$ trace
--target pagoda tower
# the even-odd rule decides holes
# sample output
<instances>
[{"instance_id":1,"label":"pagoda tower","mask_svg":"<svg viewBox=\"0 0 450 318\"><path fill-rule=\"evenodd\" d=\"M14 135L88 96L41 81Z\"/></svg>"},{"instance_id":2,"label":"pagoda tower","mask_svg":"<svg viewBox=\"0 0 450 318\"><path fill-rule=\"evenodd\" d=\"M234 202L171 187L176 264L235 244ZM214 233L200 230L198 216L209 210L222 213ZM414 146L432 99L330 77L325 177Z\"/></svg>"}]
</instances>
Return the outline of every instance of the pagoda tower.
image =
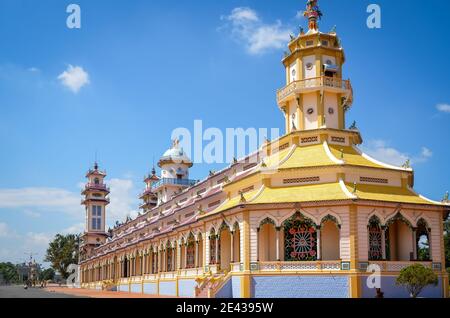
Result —
<instances>
[{"instance_id":1,"label":"pagoda tower","mask_svg":"<svg viewBox=\"0 0 450 318\"><path fill-rule=\"evenodd\" d=\"M148 175L144 177L145 188L144 192L140 195L140 198L143 202L140 206L141 209L143 209L144 213L146 212L157 205L157 200L158 200L157 196L154 192L153 185L161 179L156 175L156 171L154 167L153 166L151 174Z\"/></svg>"},{"instance_id":2,"label":"pagoda tower","mask_svg":"<svg viewBox=\"0 0 450 318\"><path fill-rule=\"evenodd\" d=\"M309 30L305 33L301 27L298 36L291 36L291 40L288 46L289 51L285 52L285 56L282 61L286 70L286 86L277 92L277 102L284 115L286 134L298 130L311 130L324 128L345 129L345 112L351 107L353 100L353 91L349 80L344 80L342 69L345 59L344 51L335 30L325 33L319 32L318 20L323 16L315 0L309 0L304 14L309 22Z\"/></svg>"},{"instance_id":3,"label":"pagoda tower","mask_svg":"<svg viewBox=\"0 0 450 318\"><path fill-rule=\"evenodd\" d=\"M85 223L85 229L81 239L80 250L80 259L82 260L90 255L94 248L106 242L106 239L108 235L105 230L106 216L106 207L110 202L108 196L110 191L104 181L106 176L106 172L99 170L98 164L94 163L94 169L90 169L86 174L87 182L81 194L84 195L82 202L85 207L85 212L86 216Z\"/></svg>"}]
</instances>

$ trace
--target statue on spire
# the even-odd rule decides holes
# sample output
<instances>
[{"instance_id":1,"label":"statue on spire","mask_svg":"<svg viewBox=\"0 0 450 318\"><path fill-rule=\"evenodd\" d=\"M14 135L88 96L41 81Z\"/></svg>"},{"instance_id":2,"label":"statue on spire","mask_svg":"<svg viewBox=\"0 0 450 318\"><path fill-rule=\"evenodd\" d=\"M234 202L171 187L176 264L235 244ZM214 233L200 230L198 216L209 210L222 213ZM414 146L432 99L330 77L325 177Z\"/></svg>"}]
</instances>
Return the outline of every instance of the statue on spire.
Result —
<instances>
[{"instance_id":1,"label":"statue on spire","mask_svg":"<svg viewBox=\"0 0 450 318\"><path fill-rule=\"evenodd\" d=\"M318 25L317 21L321 19L322 15L322 13L319 8L317 4L318 0L309 0L307 1L306 12L305 10L304 15L307 19L308 17L309 25L309 30L318 30Z\"/></svg>"}]
</instances>

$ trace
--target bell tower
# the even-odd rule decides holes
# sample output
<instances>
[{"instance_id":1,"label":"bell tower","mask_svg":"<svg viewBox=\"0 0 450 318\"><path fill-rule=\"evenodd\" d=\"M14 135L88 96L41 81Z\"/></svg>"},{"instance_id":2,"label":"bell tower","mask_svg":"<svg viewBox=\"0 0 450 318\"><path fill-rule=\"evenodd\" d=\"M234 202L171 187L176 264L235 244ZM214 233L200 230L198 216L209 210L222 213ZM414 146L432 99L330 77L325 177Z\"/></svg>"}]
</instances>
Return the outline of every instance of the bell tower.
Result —
<instances>
[{"instance_id":1,"label":"bell tower","mask_svg":"<svg viewBox=\"0 0 450 318\"><path fill-rule=\"evenodd\" d=\"M84 195L82 203L85 207L85 229L83 235L81 236L80 253L80 260L90 256L91 250L105 242L108 235L105 230L106 216L106 207L110 201L108 197L110 192L104 181L106 174L104 171L99 170L98 164L95 162L93 171L91 168L86 174L87 182L81 194Z\"/></svg>"},{"instance_id":2,"label":"bell tower","mask_svg":"<svg viewBox=\"0 0 450 318\"><path fill-rule=\"evenodd\" d=\"M344 80L342 69L345 59L344 51L334 28L328 33L320 33L318 22L323 15L318 6L318 0L308 0L304 15L308 20L308 31L304 32L303 27L297 36L291 36L291 40L288 45L288 49L282 61L286 71L286 86L277 91L277 102L285 117L285 128L287 133L299 130L309 130L325 128L345 129L345 112L351 107L353 100L353 91L349 80Z\"/></svg>"}]
</instances>

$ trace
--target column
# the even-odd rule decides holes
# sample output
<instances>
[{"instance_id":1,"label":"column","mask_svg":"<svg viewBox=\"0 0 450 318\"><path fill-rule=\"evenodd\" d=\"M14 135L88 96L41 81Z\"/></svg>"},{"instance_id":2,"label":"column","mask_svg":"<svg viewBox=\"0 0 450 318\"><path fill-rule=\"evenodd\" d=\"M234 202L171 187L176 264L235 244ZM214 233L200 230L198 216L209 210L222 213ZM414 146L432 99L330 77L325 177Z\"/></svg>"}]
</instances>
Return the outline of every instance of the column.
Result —
<instances>
[{"instance_id":1,"label":"column","mask_svg":"<svg viewBox=\"0 0 450 318\"><path fill-rule=\"evenodd\" d=\"M194 268L198 268L199 262L199 242L197 239L195 242L195 255Z\"/></svg>"},{"instance_id":2,"label":"column","mask_svg":"<svg viewBox=\"0 0 450 318\"><path fill-rule=\"evenodd\" d=\"M385 238L386 232L386 228L385 226L381 226L381 240L382 260L386 260L386 236Z\"/></svg>"},{"instance_id":3,"label":"column","mask_svg":"<svg viewBox=\"0 0 450 318\"><path fill-rule=\"evenodd\" d=\"M412 227L412 232L413 248L413 260L417 260L417 228L415 227L413 229Z\"/></svg>"},{"instance_id":4,"label":"column","mask_svg":"<svg viewBox=\"0 0 450 318\"><path fill-rule=\"evenodd\" d=\"M219 235L215 235L215 263L218 264L219 264Z\"/></svg>"},{"instance_id":5,"label":"column","mask_svg":"<svg viewBox=\"0 0 450 318\"><path fill-rule=\"evenodd\" d=\"M144 276L145 272L146 258L145 260L146 256L143 254L142 253L141 260L141 276Z\"/></svg>"},{"instance_id":6,"label":"column","mask_svg":"<svg viewBox=\"0 0 450 318\"><path fill-rule=\"evenodd\" d=\"M234 261L234 233L236 232L232 231L230 232L231 250L230 248L231 253L230 258L230 262L233 263Z\"/></svg>"},{"instance_id":7,"label":"column","mask_svg":"<svg viewBox=\"0 0 450 318\"><path fill-rule=\"evenodd\" d=\"M280 261L280 253L279 249L280 237L280 233L281 227L276 227L276 257L277 261Z\"/></svg>"},{"instance_id":8,"label":"column","mask_svg":"<svg viewBox=\"0 0 450 318\"><path fill-rule=\"evenodd\" d=\"M318 225L316 229L317 237L317 260L320 261L321 259L321 227L319 226Z\"/></svg>"},{"instance_id":9,"label":"column","mask_svg":"<svg viewBox=\"0 0 450 318\"><path fill-rule=\"evenodd\" d=\"M188 248L187 241L184 245L184 251L183 255L184 253L183 258L184 256L183 268L186 269L187 267L187 246Z\"/></svg>"},{"instance_id":10,"label":"column","mask_svg":"<svg viewBox=\"0 0 450 318\"><path fill-rule=\"evenodd\" d=\"M162 267L161 266L161 250L157 250L157 256L156 254L157 261L157 265L156 272L160 272Z\"/></svg>"},{"instance_id":11,"label":"column","mask_svg":"<svg viewBox=\"0 0 450 318\"><path fill-rule=\"evenodd\" d=\"M260 250L259 252L260 246L260 227L257 228L256 244L256 248L257 262L261 261L260 260Z\"/></svg>"}]
</instances>

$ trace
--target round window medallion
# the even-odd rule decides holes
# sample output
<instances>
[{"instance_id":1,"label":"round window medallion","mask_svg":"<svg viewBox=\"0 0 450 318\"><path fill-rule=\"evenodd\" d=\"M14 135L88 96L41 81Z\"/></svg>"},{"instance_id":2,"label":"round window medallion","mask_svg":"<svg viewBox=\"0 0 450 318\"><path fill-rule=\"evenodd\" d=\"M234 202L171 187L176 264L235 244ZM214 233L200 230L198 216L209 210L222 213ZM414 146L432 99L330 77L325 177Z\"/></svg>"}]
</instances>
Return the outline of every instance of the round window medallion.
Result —
<instances>
[{"instance_id":1,"label":"round window medallion","mask_svg":"<svg viewBox=\"0 0 450 318\"><path fill-rule=\"evenodd\" d=\"M314 111L313 108L309 108L307 111L307 112L309 115L313 114Z\"/></svg>"},{"instance_id":2,"label":"round window medallion","mask_svg":"<svg viewBox=\"0 0 450 318\"><path fill-rule=\"evenodd\" d=\"M332 115L333 113L334 115L334 109L330 107L328 110L328 113Z\"/></svg>"},{"instance_id":3,"label":"round window medallion","mask_svg":"<svg viewBox=\"0 0 450 318\"><path fill-rule=\"evenodd\" d=\"M296 72L295 68L293 71L292 69L292 76L295 77L296 73Z\"/></svg>"},{"instance_id":4,"label":"round window medallion","mask_svg":"<svg viewBox=\"0 0 450 318\"><path fill-rule=\"evenodd\" d=\"M306 66L307 70L311 70L313 68L313 64L311 63L307 63Z\"/></svg>"},{"instance_id":5,"label":"round window medallion","mask_svg":"<svg viewBox=\"0 0 450 318\"><path fill-rule=\"evenodd\" d=\"M333 64L331 60L327 60L326 63L326 64L330 65L334 65Z\"/></svg>"}]
</instances>

